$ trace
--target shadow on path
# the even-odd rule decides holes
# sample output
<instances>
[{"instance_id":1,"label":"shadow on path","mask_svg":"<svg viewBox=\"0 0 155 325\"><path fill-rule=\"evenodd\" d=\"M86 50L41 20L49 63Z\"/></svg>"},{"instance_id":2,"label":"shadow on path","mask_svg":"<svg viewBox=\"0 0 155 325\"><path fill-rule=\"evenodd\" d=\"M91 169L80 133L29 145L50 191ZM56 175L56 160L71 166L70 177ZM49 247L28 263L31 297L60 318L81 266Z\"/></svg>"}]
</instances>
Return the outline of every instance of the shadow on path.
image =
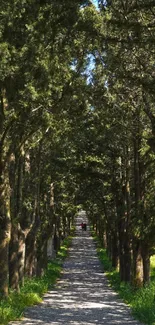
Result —
<instances>
[{"instance_id":1,"label":"shadow on path","mask_svg":"<svg viewBox=\"0 0 155 325\"><path fill-rule=\"evenodd\" d=\"M101 324L108 325L118 324L127 325L140 325L139 321L135 321L131 315L130 309L119 299L117 295L108 285L108 283L98 259L94 243L92 238L90 235L89 226L87 231L82 231L79 226L82 220L87 221L83 211L76 220L76 235L73 240L69 255L64 264L63 275L53 290L47 293L44 297L44 302L34 307L28 308L28 310L25 314L25 318L20 322L14 322L11 324L24 325L50 324L53 325L96 325L94 324L103 325Z\"/></svg>"}]
</instances>

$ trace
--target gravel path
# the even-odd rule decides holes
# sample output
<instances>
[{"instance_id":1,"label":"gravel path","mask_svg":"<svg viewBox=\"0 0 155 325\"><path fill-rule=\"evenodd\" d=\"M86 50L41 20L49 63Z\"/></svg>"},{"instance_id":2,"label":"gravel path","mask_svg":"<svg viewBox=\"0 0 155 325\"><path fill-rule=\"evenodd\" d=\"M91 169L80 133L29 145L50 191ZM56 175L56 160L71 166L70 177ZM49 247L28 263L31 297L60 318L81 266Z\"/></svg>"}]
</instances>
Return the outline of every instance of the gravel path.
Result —
<instances>
[{"instance_id":1,"label":"gravel path","mask_svg":"<svg viewBox=\"0 0 155 325\"><path fill-rule=\"evenodd\" d=\"M64 264L64 269L62 278L58 282L54 289L45 295L43 303L28 309L23 320L19 322L14 322L11 324L24 325L35 325L40 324L49 325L47 324L56 325L111 325L115 324L130 325L140 325L140 323L132 318L129 308L120 300L115 292L109 287L96 253L96 249L89 231L81 231L79 226L82 220L85 221L86 219L85 215L79 215L76 221L76 234L71 247L69 255Z\"/></svg>"}]
</instances>

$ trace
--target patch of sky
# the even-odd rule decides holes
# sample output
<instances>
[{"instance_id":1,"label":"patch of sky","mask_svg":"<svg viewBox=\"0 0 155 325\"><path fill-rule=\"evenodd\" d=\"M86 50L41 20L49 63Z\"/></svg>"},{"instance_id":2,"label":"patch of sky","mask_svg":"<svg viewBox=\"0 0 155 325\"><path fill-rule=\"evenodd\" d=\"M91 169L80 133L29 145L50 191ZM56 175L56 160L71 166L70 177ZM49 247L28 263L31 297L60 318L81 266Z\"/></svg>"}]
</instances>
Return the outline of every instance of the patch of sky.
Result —
<instances>
[{"instance_id":1,"label":"patch of sky","mask_svg":"<svg viewBox=\"0 0 155 325\"><path fill-rule=\"evenodd\" d=\"M75 59L71 62L71 66L70 66L73 71L76 71L77 69L77 63L78 63L77 59Z\"/></svg>"},{"instance_id":2,"label":"patch of sky","mask_svg":"<svg viewBox=\"0 0 155 325\"><path fill-rule=\"evenodd\" d=\"M95 5L96 9L98 9L99 11L98 0L91 0L91 2Z\"/></svg>"},{"instance_id":3,"label":"patch of sky","mask_svg":"<svg viewBox=\"0 0 155 325\"><path fill-rule=\"evenodd\" d=\"M88 84L92 83L93 77L93 70L95 67L95 60L93 55L92 54L88 54L87 59L87 63L88 61L85 71L86 76L87 74L87 82Z\"/></svg>"},{"instance_id":4,"label":"patch of sky","mask_svg":"<svg viewBox=\"0 0 155 325\"><path fill-rule=\"evenodd\" d=\"M95 6L98 11L99 9L99 7L98 0L89 0L89 1L85 3L85 4L80 6L81 9L85 9L83 8L87 7L88 3L90 4L91 3Z\"/></svg>"},{"instance_id":5,"label":"patch of sky","mask_svg":"<svg viewBox=\"0 0 155 325\"><path fill-rule=\"evenodd\" d=\"M95 67L95 61L96 61L95 57L98 57L98 53L96 56L96 53L94 58L94 55L90 53L90 54L87 55L87 64L83 72L82 71L82 75L86 76L87 82L89 84L93 82L93 71ZM90 0L94 6L95 6L97 10L100 10L100 5L106 6L107 2L106 0ZM78 63L76 59L72 61L71 65L71 69L75 71L77 71L77 65ZM81 6L81 8L84 8L84 6ZM102 63L104 66L104 61ZM100 61L102 61L101 59L100 57Z\"/></svg>"},{"instance_id":6,"label":"patch of sky","mask_svg":"<svg viewBox=\"0 0 155 325\"><path fill-rule=\"evenodd\" d=\"M95 6L98 11L104 7L104 9L107 5L107 0L89 0L89 4L91 3ZM80 6L81 9L84 9L88 4L88 3L84 3L86 4Z\"/></svg>"},{"instance_id":7,"label":"patch of sky","mask_svg":"<svg viewBox=\"0 0 155 325\"><path fill-rule=\"evenodd\" d=\"M87 85L88 84L92 83L93 77L93 71L95 67L95 59L93 55L92 54L88 54L87 57L87 63L84 69L81 73L81 75L85 76L87 81ZM73 60L71 64L71 68L73 71L77 71L77 66L78 62L75 58L75 60Z\"/></svg>"},{"instance_id":8,"label":"patch of sky","mask_svg":"<svg viewBox=\"0 0 155 325\"><path fill-rule=\"evenodd\" d=\"M101 9L103 5L104 9L107 5L107 0L91 0L91 1L95 6L97 10Z\"/></svg>"},{"instance_id":9,"label":"patch of sky","mask_svg":"<svg viewBox=\"0 0 155 325\"><path fill-rule=\"evenodd\" d=\"M92 78L93 70L95 67L95 59L93 55L92 54L88 54L87 57L87 63L84 70L82 70L84 71L80 73L85 76L86 76L87 82L88 84L92 82ZM77 59L74 59L71 64L71 66L70 66L73 71L77 71L77 66L78 62Z\"/></svg>"}]
</instances>

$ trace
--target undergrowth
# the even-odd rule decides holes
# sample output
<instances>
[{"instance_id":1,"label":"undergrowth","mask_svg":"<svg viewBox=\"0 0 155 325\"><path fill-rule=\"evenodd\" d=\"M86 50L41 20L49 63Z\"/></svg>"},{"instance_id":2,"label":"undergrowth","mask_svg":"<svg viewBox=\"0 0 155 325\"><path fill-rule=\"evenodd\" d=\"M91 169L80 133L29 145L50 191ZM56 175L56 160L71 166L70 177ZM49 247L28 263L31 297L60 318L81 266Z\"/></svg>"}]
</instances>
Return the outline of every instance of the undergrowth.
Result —
<instances>
[{"instance_id":1,"label":"undergrowth","mask_svg":"<svg viewBox=\"0 0 155 325\"><path fill-rule=\"evenodd\" d=\"M48 268L45 274L42 278L33 277L32 279L25 279L25 284L21 289L20 293L15 292L11 290L8 298L0 300L0 325L6 325L10 321L17 320L21 318L26 307L34 305L40 303L44 294L48 291L48 289L52 288L58 278L60 277L62 269L62 264L68 253L68 248L70 245L72 238L71 236L64 239L63 243L58 253L56 258L48 263Z\"/></svg>"},{"instance_id":2,"label":"undergrowth","mask_svg":"<svg viewBox=\"0 0 155 325\"><path fill-rule=\"evenodd\" d=\"M155 256L151 257L151 280L150 284L142 288L135 289L129 284L120 281L119 272L113 268L105 250L102 246L98 238L92 233L95 240L97 244L97 249L98 255L100 260L103 265L104 272L105 272L109 281L109 285L113 287L113 289L117 292L124 302L130 306L133 316L140 321L146 324L151 325L155 325Z\"/></svg>"}]
</instances>

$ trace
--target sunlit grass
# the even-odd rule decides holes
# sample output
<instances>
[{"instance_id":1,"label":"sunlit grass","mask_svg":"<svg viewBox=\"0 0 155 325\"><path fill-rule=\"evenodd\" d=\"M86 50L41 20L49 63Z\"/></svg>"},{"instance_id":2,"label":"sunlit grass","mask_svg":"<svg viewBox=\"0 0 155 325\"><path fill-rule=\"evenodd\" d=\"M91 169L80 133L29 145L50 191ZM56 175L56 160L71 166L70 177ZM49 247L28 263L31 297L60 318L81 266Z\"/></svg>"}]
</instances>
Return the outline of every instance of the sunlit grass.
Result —
<instances>
[{"instance_id":1,"label":"sunlit grass","mask_svg":"<svg viewBox=\"0 0 155 325\"><path fill-rule=\"evenodd\" d=\"M155 280L155 255L154 255L152 256L151 257L150 261L151 263L151 280Z\"/></svg>"},{"instance_id":2,"label":"sunlit grass","mask_svg":"<svg viewBox=\"0 0 155 325\"><path fill-rule=\"evenodd\" d=\"M21 318L26 307L34 305L40 303L42 300L43 295L47 292L49 288L52 288L58 278L60 277L62 269L62 264L64 260L68 254L68 247L70 246L72 238L71 235L64 240L55 260L48 262L48 268L45 275L41 278L37 278L35 277L31 279L25 279L25 285L21 289L21 293L11 292L10 290L9 298L4 300L0 300L0 325L6 325L9 321L13 321Z\"/></svg>"},{"instance_id":3,"label":"sunlit grass","mask_svg":"<svg viewBox=\"0 0 155 325\"><path fill-rule=\"evenodd\" d=\"M123 300L125 302L130 306L133 314L135 318L146 324L151 325L155 325L155 255L151 257L151 283L143 288L138 289L134 289L131 285L120 281L119 272L112 268L111 262L110 262L105 250L102 246L99 240L92 231L92 234L97 244L97 250L99 258L103 266L104 271L106 274L110 284Z\"/></svg>"},{"instance_id":4,"label":"sunlit grass","mask_svg":"<svg viewBox=\"0 0 155 325\"><path fill-rule=\"evenodd\" d=\"M63 244L60 249L57 255L58 259L60 257L62 259L66 258L68 254L68 248L70 245L72 240L72 236L68 236L70 237L65 238L63 242Z\"/></svg>"}]
</instances>

